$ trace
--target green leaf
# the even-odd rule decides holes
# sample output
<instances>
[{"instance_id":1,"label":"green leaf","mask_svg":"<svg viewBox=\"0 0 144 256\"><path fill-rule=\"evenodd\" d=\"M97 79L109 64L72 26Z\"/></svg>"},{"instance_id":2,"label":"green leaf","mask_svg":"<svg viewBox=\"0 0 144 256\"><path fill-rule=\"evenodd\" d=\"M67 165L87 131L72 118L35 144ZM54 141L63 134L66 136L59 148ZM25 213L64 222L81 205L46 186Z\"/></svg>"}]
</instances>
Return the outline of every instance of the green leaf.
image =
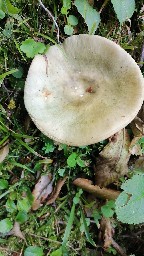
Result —
<instances>
[{"instance_id":1,"label":"green leaf","mask_svg":"<svg viewBox=\"0 0 144 256\"><path fill-rule=\"evenodd\" d=\"M20 9L16 8L18 7L13 6L9 0L4 0L6 1L3 1L2 7L5 13L8 13L10 15L14 15L19 13Z\"/></svg>"},{"instance_id":2,"label":"green leaf","mask_svg":"<svg viewBox=\"0 0 144 256\"><path fill-rule=\"evenodd\" d=\"M120 0L122 1L116 0L111 0L112 3L118 19L120 23L123 23L124 22L132 16L135 10L135 0Z\"/></svg>"},{"instance_id":3,"label":"green leaf","mask_svg":"<svg viewBox=\"0 0 144 256\"><path fill-rule=\"evenodd\" d=\"M115 205L116 203L116 213L119 220L124 223L133 224L139 224L144 222L144 175L142 172L141 174L137 174L135 175L130 179L123 183L121 187L124 191L120 194L116 200Z\"/></svg>"},{"instance_id":4,"label":"green leaf","mask_svg":"<svg viewBox=\"0 0 144 256\"><path fill-rule=\"evenodd\" d=\"M16 72L12 74L15 78L22 78L23 74L23 68L21 67L19 67Z\"/></svg>"},{"instance_id":5,"label":"green leaf","mask_svg":"<svg viewBox=\"0 0 144 256\"><path fill-rule=\"evenodd\" d=\"M81 167L85 167L85 161L80 158L82 157L78 156L76 160L77 164Z\"/></svg>"},{"instance_id":6,"label":"green leaf","mask_svg":"<svg viewBox=\"0 0 144 256\"><path fill-rule=\"evenodd\" d=\"M99 219L101 219L101 216L98 210L96 209L95 209L92 214L93 217L95 222L97 225L98 227L99 223Z\"/></svg>"},{"instance_id":7,"label":"green leaf","mask_svg":"<svg viewBox=\"0 0 144 256\"><path fill-rule=\"evenodd\" d=\"M84 227L84 231L87 239L89 243L93 245L94 246L96 246L95 242L93 240L90 235L87 224L83 211L82 209L81 211L81 216L83 223Z\"/></svg>"},{"instance_id":8,"label":"green leaf","mask_svg":"<svg viewBox=\"0 0 144 256\"><path fill-rule=\"evenodd\" d=\"M7 211L12 213L17 210L17 208L13 200L9 199L8 199L6 203L6 209Z\"/></svg>"},{"instance_id":9,"label":"green leaf","mask_svg":"<svg viewBox=\"0 0 144 256\"><path fill-rule=\"evenodd\" d=\"M75 6L77 7L78 11L82 16L84 18L87 25L88 26L89 34L94 34L99 25L100 21L100 14L94 9L93 8L87 1L88 0L82 0L84 1L79 0L75 0Z\"/></svg>"},{"instance_id":10,"label":"green leaf","mask_svg":"<svg viewBox=\"0 0 144 256\"><path fill-rule=\"evenodd\" d=\"M4 79L5 77L18 71L18 69L13 69L11 70L6 72L0 75L0 79Z\"/></svg>"},{"instance_id":11,"label":"green leaf","mask_svg":"<svg viewBox=\"0 0 144 256\"><path fill-rule=\"evenodd\" d=\"M19 211L23 211L28 212L30 210L31 206L31 205L27 197L19 200L18 201L17 206Z\"/></svg>"},{"instance_id":12,"label":"green leaf","mask_svg":"<svg viewBox=\"0 0 144 256\"><path fill-rule=\"evenodd\" d=\"M5 25L5 30L4 28L2 32L5 37L10 38L12 36L13 30L12 32L13 26L13 24L11 22L7 21L7 23Z\"/></svg>"},{"instance_id":13,"label":"green leaf","mask_svg":"<svg viewBox=\"0 0 144 256\"><path fill-rule=\"evenodd\" d=\"M0 190L7 189L8 187L8 181L3 179L0 179Z\"/></svg>"},{"instance_id":14,"label":"green leaf","mask_svg":"<svg viewBox=\"0 0 144 256\"><path fill-rule=\"evenodd\" d=\"M78 24L78 20L74 15L70 15L67 17L68 23L72 26L76 26Z\"/></svg>"},{"instance_id":15,"label":"green leaf","mask_svg":"<svg viewBox=\"0 0 144 256\"><path fill-rule=\"evenodd\" d=\"M60 248L54 251L49 255L51 256L62 256L62 247L60 247Z\"/></svg>"},{"instance_id":16,"label":"green leaf","mask_svg":"<svg viewBox=\"0 0 144 256\"><path fill-rule=\"evenodd\" d=\"M61 13L64 15L67 15L68 11L71 7L71 0L63 0L63 5L61 9Z\"/></svg>"},{"instance_id":17,"label":"green leaf","mask_svg":"<svg viewBox=\"0 0 144 256\"><path fill-rule=\"evenodd\" d=\"M3 19L5 17L5 13L1 10L0 11L0 19Z\"/></svg>"},{"instance_id":18,"label":"green leaf","mask_svg":"<svg viewBox=\"0 0 144 256\"><path fill-rule=\"evenodd\" d=\"M36 55L40 53L43 53L45 51L46 47L43 43L39 42L35 42L34 39L29 38L22 42L21 47L20 45L20 50L24 52L28 58L32 58Z\"/></svg>"},{"instance_id":19,"label":"green leaf","mask_svg":"<svg viewBox=\"0 0 144 256\"><path fill-rule=\"evenodd\" d=\"M24 256L43 256L44 255L43 252L42 248L41 248L37 246L31 246L27 247L24 253Z\"/></svg>"},{"instance_id":20,"label":"green leaf","mask_svg":"<svg viewBox=\"0 0 144 256\"><path fill-rule=\"evenodd\" d=\"M13 225L10 219L8 218L6 218L0 221L0 232L2 233L6 233L10 231L12 229Z\"/></svg>"},{"instance_id":21,"label":"green leaf","mask_svg":"<svg viewBox=\"0 0 144 256\"><path fill-rule=\"evenodd\" d=\"M115 201L113 200L108 201L105 205L104 204L101 208L101 211L104 216L104 217L108 218L113 216L115 207Z\"/></svg>"},{"instance_id":22,"label":"green leaf","mask_svg":"<svg viewBox=\"0 0 144 256\"><path fill-rule=\"evenodd\" d=\"M21 224L22 224L27 221L28 217L27 212L23 211L22 211L18 212L18 213L15 220Z\"/></svg>"},{"instance_id":23,"label":"green leaf","mask_svg":"<svg viewBox=\"0 0 144 256\"><path fill-rule=\"evenodd\" d=\"M70 25L65 25L64 30L65 34L68 35L72 35L74 30L72 26Z\"/></svg>"},{"instance_id":24,"label":"green leaf","mask_svg":"<svg viewBox=\"0 0 144 256\"><path fill-rule=\"evenodd\" d=\"M77 154L75 153L73 153L68 157L67 162L68 166L71 167L75 167L76 165L76 160Z\"/></svg>"},{"instance_id":25,"label":"green leaf","mask_svg":"<svg viewBox=\"0 0 144 256\"><path fill-rule=\"evenodd\" d=\"M66 245L68 241L69 237L72 227L75 215L75 204L73 203L70 214L69 218L65 231L64 236L62 242L62 246L66 246Z\"/></svg>"}]
</instances>

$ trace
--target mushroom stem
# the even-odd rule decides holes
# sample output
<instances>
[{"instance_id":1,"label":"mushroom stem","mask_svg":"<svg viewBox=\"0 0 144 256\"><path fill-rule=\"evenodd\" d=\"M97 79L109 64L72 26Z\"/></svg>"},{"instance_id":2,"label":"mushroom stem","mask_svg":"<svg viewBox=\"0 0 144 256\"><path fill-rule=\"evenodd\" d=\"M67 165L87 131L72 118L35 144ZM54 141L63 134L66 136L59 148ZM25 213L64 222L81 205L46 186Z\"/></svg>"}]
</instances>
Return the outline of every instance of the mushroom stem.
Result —
<instances>
[{"instance_id":1,"label":"mushroom stem","mask_svg":"<svg viewBox=\"0 0 144 256\"><path fill-rule=\"evenodd\" d=\"M40 5L48 14L53 21L57 29L57 38L59 44L59 27L54 17L50 11L45 7L41 0L38 0Z\"/></svg>"},{"instance_id":2,"label":"mushroom stem","mask_svg":"<svg viewBox=\"0 0 144 256\"><path fill-rule=\"evenodd\" d=\"M91 181L87 179L82 178L78 178L73 181L73 184L81 188L86 191L95 195L99 198L103 199L114 200L119 196L120 192L121 191L118 191L110 189L104 188L100 188L100 187L96 185L92 185L92 181Z\"/></svg>"}]
</instances>

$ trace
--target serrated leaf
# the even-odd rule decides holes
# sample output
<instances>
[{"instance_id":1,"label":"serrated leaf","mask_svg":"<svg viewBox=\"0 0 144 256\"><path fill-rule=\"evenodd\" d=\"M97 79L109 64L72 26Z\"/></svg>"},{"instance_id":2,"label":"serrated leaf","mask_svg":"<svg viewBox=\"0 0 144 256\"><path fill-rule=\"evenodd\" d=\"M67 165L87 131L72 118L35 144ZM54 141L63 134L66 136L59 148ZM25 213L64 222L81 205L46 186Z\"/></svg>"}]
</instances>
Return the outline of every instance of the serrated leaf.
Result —
<instances>
[{"instance_id":1,"label":"serrated leaf","mask_svg":"<svg viewBox=\"0 0 144 256\"><path fill-rule=\"evenodd\" d=\"M132 16L135 10L135 0L120 0L122 1L116 0L111 0L112 3L118 19L120 23L123 23L124 22Z\"/></svg>"},{"instance_id":2,"label":"serrated leaf","mask_svg":"<svg viewBox=\"0 0 144 256\"><path fill-rule=\"evenodd\" d=\"M121 187L124 191L119 195L115 203L116 205L116 213L119 220L124 223L133 224L139 224L144 222L144 175L143 173L141 174L137 174L135 175L130 179L123 183Z\"/></svg>"},{"instance_id":3,"label":"serrated leaf","mask_svg":"<svg viewBox=\"0 0 144 256\"><path fill-rule=\"evenodd\" d=\"M40 53L43 53L45 51L46 47L43 43L34 41L34 39L28 38L30 39L25 39L27 40L23 41L20 47L21 51L23 51L26 55L28 58L32 58L36 55Z\"/></svg>"},{"instance_id":4,"label":"serrated leaf","mask_svg":"<svg viewBox=\"0 0 144 256\"><path fill-rule=\"evenodd\" d=\"M75 5L77 8L79 13L81 14L85 21L88 27L89 34L94 34L99 25L100 21L100 14L94 9L93 8L87 1L88 0L82 0L84 1L79 0L75 0Z\"/></svg>"},{"instance_id":5,"label":"serrated leaf","mask_svg":"<svg viewBox=\"0 0 144 256\"><path fill-rule=\"evenodd\" d=\"M65 25L64 30L65 34L68 35L72 35L74 30L72 26L70 25Z\"/></svg>"},{"instance_id":6,"label":"serrated leaf","mask_svg":"<svg viewBox=\"0 0 144 256\"><path fill-rule=\"evenodd\" d=\"M10 231L12 229L13 225L10 219L8 218L6 218L0 221L0 232L2 233L6 233Z\"/></svg>"},{"instance_id":7,"label":"serrated leaf","mask_svg":"<svg viewBox=\"0 0 144 256\"><path fill-rule=\"evenodd\" d=\"M43 256L44 255L43 252L42 248L41 248L37 246L30 246L27 248L26 249L24 253L24 256Z\"/></svg>"}]
</instances>

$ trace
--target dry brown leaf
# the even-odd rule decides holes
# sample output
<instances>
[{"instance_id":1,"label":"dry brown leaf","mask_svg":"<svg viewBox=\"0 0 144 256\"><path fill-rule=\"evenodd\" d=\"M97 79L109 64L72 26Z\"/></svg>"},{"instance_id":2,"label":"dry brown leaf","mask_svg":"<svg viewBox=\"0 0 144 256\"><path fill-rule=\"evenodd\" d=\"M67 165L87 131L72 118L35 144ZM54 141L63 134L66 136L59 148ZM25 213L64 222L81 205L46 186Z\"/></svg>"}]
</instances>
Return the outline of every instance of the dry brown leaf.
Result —
<instances>
[{"instance_id":1,"label":"dry brown leaf","mask_svg":"<svg viewBox=\"0 0 144 256\"><path fill-rule=\"evenodd\" d=\"M7 155L8 155L9 151L9 145L7 144L3 146L0 150L0 163L3 162Z\"/></svg>"},{"instance_id":2,"label":"dry brown leaf","mask_svg":"<svg viewBox=\"0 0 144 256\"><path fill-rule=\"evenodd\" d=\"M135 162L134 166L133 167L134 169L138 169L144 172L144 156L140 156Z\"/></svg>"},{"instance_id":3,"label":"dry brown leaf","mask_svg":"<svg viewBox=\"0 0 144 256\"><path fill-rule=\"evenodd\" d=\"M140 144L138 143L139 141L142 137L134 137L131 142L129 149L129 151L132 155L141 156L142 156L142 152Z\"/></svg>"},{"instance_id":4,"label":"dry brown leaf","mask_svg":"<svg viewBox=\"0 0 144 256\"><path fill-rule=\"evenodd\" d=\"M135 137L141 137L144 133L144 120L143 122L144 116L144 111L143 107L142 107L139 113L139 115L140 117L137 116L131 123L130 125L133 133Z\"/></svg>"},{"instance_id":5,"label":"dry brown leaf","mask_svg":"<svg viewBox=\"0 0 144 256\"><path fill-rule=\"evenodd\" d=\"M96 185L98 185L102 187L107 185L116 181L122 176L128 173L128 166L127 166L130 156L129 148L130 144L130 139L127 130L123 129L117 133L117 135L115 139L110 141L104 148L101 152L96 160L95 171L95 179Z\"/></svg>"},{"instance_id":6,"label":"dry brown leaf","mask_svg":"<svg viewBox=\"0 0 144 256\"><path fill-rule=\"evenodd\" d=\"M42 202L44 202L48 196L49 195L52 193L53 187L52 188L53 180L52 181L51 176L50 174L48 175L42 175L41 178L40 178L35 186L35 187L32 193L34 198L34 200L32 206L32 210L37 210L40 206L41 208Z\"/></svg>"},{"instance_id":7,"label":"dry brown leaf","mask_svg":"<svg viewBox=\"0 0 144 256\"><path fill-rule=\"evenodd\" d=\"M62 187L64 184L67 178L68 177L64 177L64 178L59 180L57 183L55 188L54 189L52 194L48 200L46 204L49 205L55 202L55 201L59 195L60 192Z\"/></svg>"},{"instance_id":8,"label":"dry brown leaf","mask_svg":"<svg viewBox=\"0 0 144 256\"><path fill-rule=\"evenodd\" d=\"M9 233L8 231L8 235L13 235L22 239L25 240L25 238L23 234L20 229L20 224L17 222L15 222L13 228Z\"/></svg>"}]
</instances>

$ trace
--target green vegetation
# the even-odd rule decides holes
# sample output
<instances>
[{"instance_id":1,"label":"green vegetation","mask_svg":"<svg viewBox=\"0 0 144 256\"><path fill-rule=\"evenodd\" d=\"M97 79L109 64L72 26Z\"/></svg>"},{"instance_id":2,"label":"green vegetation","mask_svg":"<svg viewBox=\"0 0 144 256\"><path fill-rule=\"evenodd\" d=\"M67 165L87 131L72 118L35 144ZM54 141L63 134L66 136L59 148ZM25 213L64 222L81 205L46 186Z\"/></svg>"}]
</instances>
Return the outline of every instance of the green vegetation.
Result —
<instances>
[{"instance_id":1,"label":"green vegetation","mask_svg":"<svg viewBox=\"0 0 144 256\"><path fill-rule=\"evenodd\" d=\"M129 172L123 177L109 185L109 188L122 192L116 201L100 199L73 185L73 181L79 177L94 180L94 173L96 161L108 140L89 146L81 147L72 147L52 141L41 133L34 125L26 111L23 100L24 84L30 64L35 55L45 53L49 46L57 43L58 38L56 25L39 3L39 1L7 0L0 0L0 256L15 256L19 255L30 256L43 256L48 255L52 256L101 255L107 256L112 255L119 255L112 243L106 250L99 240L99 233L102 217L110 219L111 225L115 230L114 238L128 255L142 256L144 252L142 239L144 216L144 177L143 168L144 138L141 134L137 136L135 152L129 162ZM46 0L42 2L52 13L60 31L59 39L61 43L68 35L86 33L100 35L115 41L131 54L138 64L141 61L141 69L144 73L144 66L141 54L144 32L144 10L143 1L126 0L120 1L113 0L109 1L96 1ZM53 192L56 186L60 186L60 193L53 199L53 203L49 203L51 199L50 191L46 200L41 199L35 211L33 206L35 186L42 175L49 175ZM130 125L128 131L132 140L135 136ZM139 160L136 165L135 160Z\"/></svg>"}]
</instances>

